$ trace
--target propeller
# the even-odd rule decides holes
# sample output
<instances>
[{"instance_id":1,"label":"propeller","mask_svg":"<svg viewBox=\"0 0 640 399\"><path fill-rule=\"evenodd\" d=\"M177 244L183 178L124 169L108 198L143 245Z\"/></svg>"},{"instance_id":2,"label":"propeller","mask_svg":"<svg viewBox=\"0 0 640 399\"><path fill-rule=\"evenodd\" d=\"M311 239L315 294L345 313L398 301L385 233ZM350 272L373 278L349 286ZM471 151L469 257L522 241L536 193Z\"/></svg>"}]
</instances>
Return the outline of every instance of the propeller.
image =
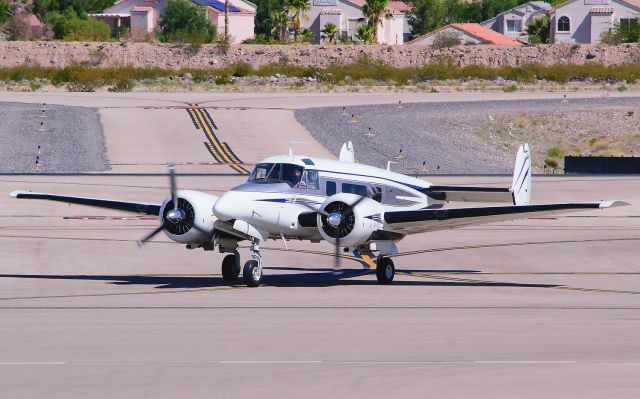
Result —
<instances>
[{"instance_id":1,"label":"propeller","mask_svg":"<svg viewBox=\"0 0 640 399\"><path fill-rule=\"evenodd\" d=\"M210 234L193 223L193 219L188 217L187 212L192 213L194 208L186 201L177 197L177 189L175 171L175 167L171 166L169 168L169 174L171 197L170 203L174 206L163 214L165 215L159 215L162 219L162 224L152 231L137 242L139 246L141 246L165 229L183 229L185 234L190 228L194 228L199 231L205 234ZM183 208L179 207L183 204Z\"/></svg>"},{"instance_id":2,"label":"propeller","mask_svg":"<svg viewBox=\"0 0 640 399\"><path fill-rule=\"evenodd\" d=\"M320 208L316 209L311 205L305 202L299 202L304 206L326 218L328 224L337 229L347 218L353 214L353 209L362 201L367 197L360 197L352 205L346 204L348 206L340 212L339 211L327 212ZM339 233L335 238L335 246L334 261L333 274L338 275L342 274L340 250L341 246L340 243L341 239Z\"/></svg>"}]
</instances>

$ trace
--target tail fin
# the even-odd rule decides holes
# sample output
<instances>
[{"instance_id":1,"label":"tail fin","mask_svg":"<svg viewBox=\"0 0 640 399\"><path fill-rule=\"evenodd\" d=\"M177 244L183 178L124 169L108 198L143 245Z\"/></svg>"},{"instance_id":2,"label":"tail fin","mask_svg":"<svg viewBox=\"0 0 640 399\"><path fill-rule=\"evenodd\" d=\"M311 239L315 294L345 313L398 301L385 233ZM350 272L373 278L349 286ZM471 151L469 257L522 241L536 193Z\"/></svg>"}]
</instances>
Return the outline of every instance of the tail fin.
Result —
<instances>
[{"instance_id":1,"label":"tail fin","mask_svg":"<svg viewBox=\"0 0 640 399\"><path fill-rule=\"evenodd\" d=\"M516 159L512 185L511 189L515 206L516 205L526 205L530 203L531 189L531 156L529 144L524 144L519 147Z\"/></svg>"},{"instance_id":2,"label":"tail fin","mask_svg":"<svg viewBox=\"0 0 640 399\"><path fill-rule=\"evenodd\" d=\"M347 142L349 143L344 143L341 149L339 157L339 161L344 162L355 162L355 155L353 145L351 141Z\"/></svg>"}]
</instances>

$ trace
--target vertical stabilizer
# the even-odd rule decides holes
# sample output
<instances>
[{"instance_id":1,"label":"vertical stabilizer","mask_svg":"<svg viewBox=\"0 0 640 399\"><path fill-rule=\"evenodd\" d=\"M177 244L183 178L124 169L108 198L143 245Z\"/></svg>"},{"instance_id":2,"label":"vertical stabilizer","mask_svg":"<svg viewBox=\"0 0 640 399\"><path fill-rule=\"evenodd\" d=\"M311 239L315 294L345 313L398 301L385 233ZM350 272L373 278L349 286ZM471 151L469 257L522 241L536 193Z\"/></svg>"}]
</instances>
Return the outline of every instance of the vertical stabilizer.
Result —
<instances>
[{"instance_id":1,"label":"vertical stabilizer","mask_svg":"<svg viewBox=\"0 0 640 399\"><path fill-rule=\"evenodd\" d=\"M355 162L355 155L353 145L351 141L347 142L349 143L344 143L341 149L339 157L339 161L344 162Z\"/></svg>"},{"instance_id":2,"label":"vertical stabilizer","mask_svg":"<svg viewBox=\"0 0 640 399\"><path fill-rule=\"evenodd\" d=\"M515 206L516 205L526 205L530 203L531 189L531 156L529 144L524 144L519 147L516 159L512 185L511 189Z\"/></svg>"}]
</instances>

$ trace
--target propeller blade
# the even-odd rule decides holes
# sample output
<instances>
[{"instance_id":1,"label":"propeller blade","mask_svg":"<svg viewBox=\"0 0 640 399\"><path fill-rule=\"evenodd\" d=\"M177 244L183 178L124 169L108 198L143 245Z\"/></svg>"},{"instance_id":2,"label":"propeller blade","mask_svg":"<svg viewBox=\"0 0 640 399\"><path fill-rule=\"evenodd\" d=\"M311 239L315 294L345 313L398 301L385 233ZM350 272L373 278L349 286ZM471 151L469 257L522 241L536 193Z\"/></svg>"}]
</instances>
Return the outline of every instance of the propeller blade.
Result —
<instances>
[{"instance_id":1,"label":"propeller blade","mask_svg":"<svg viewBox=\"0 0 640 399\"><path fill-rule=\"evenodd\" d=\"M352 212L353 214L353 209L362 201L367 197L360 197L358 200L351 205L347 207L347 209L343 212L342 216L344 217L349 216Z\"/></svg>"},{"instance_id":2,"label":"propeller blade","mask_svg":"<svg viewBox=\"0 0 640 399\"><path fill-rule=\"evenodd\" d=\"M146 242L148 241L160 232L165 228L165 224L163 223L158 227L148 234L143 238L137 242L140 247Z\"/></svg>"},{"instance_id":3,"label":"propeller blade","mask_svg":"<svg viewBox=\"0 0 640 399\"><path fill-rule=\"evenodd\" d=\"M321 215L326 217L330 215L329 214L320 208L317 209L315 208L311 205L307 203L302 202L298 203Z\"/></svg>"},{"instance_id":4,"label":"propeller blade","mask_svg":"<svg viewBox=\"0 0 640 399\"><path fill-rule=\"evenodd\" d=\"M171 167L169 167L170 184L171 190L171 196L173 204L173 209L178 209L178 201L176 184L175 169L172 165Z\"/></svg>"},{"instance_id":5,"label":"propeller blade","mask_svg":"<svg viewBox=\"0 0 640 399\"><path fill-rule=\"evenodd\" d=\"M340 240L339 236L336 240L335 246L334 263L333 274L334 276L342 274L341 264L340 247Z\"/></svg>"}]
</instances>

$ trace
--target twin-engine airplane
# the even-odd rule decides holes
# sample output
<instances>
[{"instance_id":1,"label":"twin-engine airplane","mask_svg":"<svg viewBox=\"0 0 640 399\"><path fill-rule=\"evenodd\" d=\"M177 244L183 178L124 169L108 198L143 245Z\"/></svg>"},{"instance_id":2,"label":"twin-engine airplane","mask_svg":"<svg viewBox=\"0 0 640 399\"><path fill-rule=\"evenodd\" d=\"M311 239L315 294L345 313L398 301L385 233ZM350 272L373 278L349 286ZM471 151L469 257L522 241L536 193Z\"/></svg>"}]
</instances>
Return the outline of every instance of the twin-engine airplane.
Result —
<instances>
[{"instance_id":1,"label":"twin-engine airplane","mask_svg":"<svg viewBox=\"0 0 640 399\"><path fill-rule=\"evenodd\" d=\"M433 185L426 181L375 167L355 163L351 142L344 144L338 161L290 155L270 157L258 163L245 183L233 188L219 197L204 192L176 189L174 170L170 169L171 193L162 204L141 203L20 191L11 192L11 196L17 198L50 200L159 216L161 220L160 226L142 239L141 244L162 231L173 241L186 244L187 249L215 250L216 245L221 253L229 253L222 262L222 276L227 281L236 281L240 273L239 241L250 241L250 260L245 263L242 271L245 283L252 288L261 284L263 263L259 245L269 239L296 240L307 240L315 243L325 240L336 246L336 263L340 248L362 255L376 256L376 274L379 284L390 284L396 272L391 258L399 253L395 244L407 235L474 225L571 212L577 210L610 208L629 204L622 201L530 205L531 183L531 155L527 143L518 149L511 188L444 186ZM501 202L510 204L503 206L454 208L442 208L446 202Z\"/></svg>"}]
</instances>

